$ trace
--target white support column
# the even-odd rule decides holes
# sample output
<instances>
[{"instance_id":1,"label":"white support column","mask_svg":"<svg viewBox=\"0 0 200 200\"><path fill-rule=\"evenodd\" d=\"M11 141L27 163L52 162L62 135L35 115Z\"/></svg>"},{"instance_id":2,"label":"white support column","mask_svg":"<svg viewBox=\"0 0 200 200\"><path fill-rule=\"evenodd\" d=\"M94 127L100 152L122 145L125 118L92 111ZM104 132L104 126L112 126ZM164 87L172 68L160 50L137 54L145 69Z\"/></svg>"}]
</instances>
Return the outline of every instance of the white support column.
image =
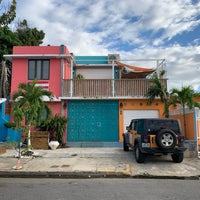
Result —
<instances>
[{"instance_id":1,"label":"white support column","mask_svg":"<svg viewBox=\"0 0 200 200\"><path fill-rule=\"evenodd\" d=\"M70 97L73 97L73 59L71 59L70 64Z\"/></svg>"},{"instance_id":2,"label":"white support column","mask_svg":"<svg viewBox=\"0 0 200 200\"><path fill-rule=\"evenodd\" d=\"M62 78L61 83L61 96L63 96L64 90L63 84L64 76L64 58L62 58L61 61L61 80Z\"/></svg>"},{"instance_id":3,"label":"white support column","mask_svg":"<svg viewBox=\"0 0 200 200\"><path fill-rule=\"evenodd\" d=\"M115 92L115 79L114 81L115 77L114 75L115 73L115 69L114 60L112 60L112 95L114 98Z\"/></svg>"}]
</instances>

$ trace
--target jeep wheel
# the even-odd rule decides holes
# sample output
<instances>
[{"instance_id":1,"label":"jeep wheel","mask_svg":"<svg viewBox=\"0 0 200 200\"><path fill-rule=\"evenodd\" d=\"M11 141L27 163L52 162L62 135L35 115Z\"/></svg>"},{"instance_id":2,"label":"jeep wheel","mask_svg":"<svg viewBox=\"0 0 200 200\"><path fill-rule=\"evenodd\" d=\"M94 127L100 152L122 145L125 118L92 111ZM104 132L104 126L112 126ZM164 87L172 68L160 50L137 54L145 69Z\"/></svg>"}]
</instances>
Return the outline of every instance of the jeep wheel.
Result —
<instances>
[{"instance_id":1,"label":"jeep wheel","mask_svg":"<svg viewBox=\"0 0 200 200\"><path fill-rule=\"evenodd\" d=\"M175 133L171 130L167 129L163 129L159 132L158 133L158 134L156 138L156 141L159 147L163 149L173 149L175 147L176 143L176 137Z\"/></svg>"},{"instance_id":2,"label":"jeep wheel","mask_svg":"<svg viewBox=\"0 0 200 200\"><path fill-rule=\"evenodd\" d=\"M181 163L182 162L184 158L184 154L182 153L175 153L171 155L173 161L177 163Z\"/></svg>"},{"instance_id":3,"label":"jeep wheel","mask_svg":"<svg viewBox=\"0 0 200 200\"><path fill-rule=\"evenodd\" d=\"M129 147L125 139L125 136L123 136L123 150L125 151L129 151Z\"/></svg>"},{"instance_id":4,"label":"jeep wheel","mask_svg":"<svg viewBox=\"0 0 200 200\"><path fill-rule=\"evenodd\" d=\"M135 149L135 158L138 163L143 163L145 159L145 155L143 154L139 148L138 144L136 144Z\"/></svg>"}]
</instances>

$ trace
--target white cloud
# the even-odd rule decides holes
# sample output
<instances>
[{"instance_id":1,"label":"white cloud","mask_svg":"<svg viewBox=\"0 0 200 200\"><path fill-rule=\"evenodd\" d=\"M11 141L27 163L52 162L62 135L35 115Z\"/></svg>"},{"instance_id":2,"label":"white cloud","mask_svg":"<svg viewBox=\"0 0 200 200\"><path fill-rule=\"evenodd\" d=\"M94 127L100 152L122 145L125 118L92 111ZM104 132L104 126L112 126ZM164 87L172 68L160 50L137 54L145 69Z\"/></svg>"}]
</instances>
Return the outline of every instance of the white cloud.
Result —
<instances>
[{"instance_id":1,"label":"white cloud","mask_svg":"<svg viewBox=\"0 0 200 200\"><path fill-rule=\"evenodd\" d=\"M27 19L29 24L34 27L45 32L46 36L44 40L44 44L58 45L63 44L67 46L70 51L77 55L106 55L109 53L119 53L123 59L154 58L163 58L167 60L169 83L169 87L179 87L184 81L192 84L197 88L200 84L198 75L199 71L200 51L199 38L189 41L189 45L184 47L177 43L170 43L174 36L180 36L186 32L192 32L200 23L198 19L200 7L199 1L194 5L191 0L175 0L177 1L167 0L158 1L152 0L137 0L139 1L127 0L120 1L114 0L81 0L77 1L71 0L36 0L32 1L28 0L18 0L17 11L17 18L23 19ZM129 44L128 51L122 47Z\"/></svg>"}]
</instances>

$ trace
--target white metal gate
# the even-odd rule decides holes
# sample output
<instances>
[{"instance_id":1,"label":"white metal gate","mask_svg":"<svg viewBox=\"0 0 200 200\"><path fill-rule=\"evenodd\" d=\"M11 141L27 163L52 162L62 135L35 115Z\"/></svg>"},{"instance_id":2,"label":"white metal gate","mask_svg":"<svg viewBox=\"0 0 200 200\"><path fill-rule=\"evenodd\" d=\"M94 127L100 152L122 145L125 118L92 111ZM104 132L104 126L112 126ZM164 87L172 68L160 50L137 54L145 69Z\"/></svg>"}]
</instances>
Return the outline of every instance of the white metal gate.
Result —
<instances>
[{"instance_id":1,"label":"white metal gate","mask_svg":"<svg viewBox=\"0 0 200 200\"><path fill-rule=\"evenodd\" d=\"M126 126L128 126L129 125L131 120L133 119L140 118L158 118L159 116L158 110L124 110L124 132L126 132Z\"/></svg>"}]
</instances>

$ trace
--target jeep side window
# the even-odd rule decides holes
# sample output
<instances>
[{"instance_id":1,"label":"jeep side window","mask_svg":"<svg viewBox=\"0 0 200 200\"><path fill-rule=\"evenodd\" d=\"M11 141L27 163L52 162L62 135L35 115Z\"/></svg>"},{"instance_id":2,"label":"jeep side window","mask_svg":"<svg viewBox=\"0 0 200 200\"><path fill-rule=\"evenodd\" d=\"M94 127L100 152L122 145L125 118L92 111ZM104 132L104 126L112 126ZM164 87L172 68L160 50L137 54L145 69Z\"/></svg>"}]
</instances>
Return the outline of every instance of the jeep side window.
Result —
<instances>
[{"instance_id":1,"label":"jeep side window","mask_svg":"<svg viewBox=\"0 0 200 200\"><path fill-rule=\"evenodd\" d=\"M144 134L144 121L143 120L139 120L137 124L137 128L138 134Z\"/></svg>"},{"instance_id":2,"label":"jeep side window","mask_svg":"<svg viewBox=\"0 0 200 200\"><path fill-rule=\"evenodd\" d=\"M132 125L133 123L132 120L129 126L126 126L126 130L128 131L132 130Z\"/></svg>"},{"instance_id":3,"label":"jeep side window","mask_svg":"<svg viewBox=\"0 0 200 200\"><path fill-rule=\"evenodd\" d=\"M137 128L137 122L136 120L133 124L133 130L135 130L136 132Z\"/></svg>"},{"instance_id":4,"label":"jeep side window","mask_svg":"<svg viewBox=\"0 0 200 200\"><path fill-rule=\"evenodd\" d=\"M130 127L130 130L133 130L133 125L134 123L132 121L129 127Z\"/></svg>"}]
</instances>

